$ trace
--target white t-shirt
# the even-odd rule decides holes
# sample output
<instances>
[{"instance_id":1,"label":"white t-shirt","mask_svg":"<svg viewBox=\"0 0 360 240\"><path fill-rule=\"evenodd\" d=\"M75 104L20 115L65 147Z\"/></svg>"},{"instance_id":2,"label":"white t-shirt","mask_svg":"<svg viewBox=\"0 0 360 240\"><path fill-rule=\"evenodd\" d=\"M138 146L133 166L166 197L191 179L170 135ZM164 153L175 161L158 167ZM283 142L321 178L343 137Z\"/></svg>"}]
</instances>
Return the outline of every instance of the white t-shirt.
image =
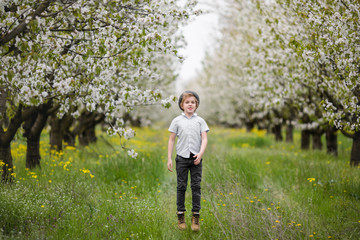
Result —
<instances>
[{"instance_id":1,"label":"white t-shirt","mask_svg":"<svg viewBox=\"0 0 360 240\"><path fill-rule=\"evenodd\" d=\"M168 130L171 132L176 133L178 140L176 146L176 151L178 155L184 158L189 158L191 153L195 154L195 155L199 153L201 146L201 132L207 132L210 130L204 119L200 117L195 113L189 118L183 113L181 115L173 119Z\"/></svg>"}]
</instances>

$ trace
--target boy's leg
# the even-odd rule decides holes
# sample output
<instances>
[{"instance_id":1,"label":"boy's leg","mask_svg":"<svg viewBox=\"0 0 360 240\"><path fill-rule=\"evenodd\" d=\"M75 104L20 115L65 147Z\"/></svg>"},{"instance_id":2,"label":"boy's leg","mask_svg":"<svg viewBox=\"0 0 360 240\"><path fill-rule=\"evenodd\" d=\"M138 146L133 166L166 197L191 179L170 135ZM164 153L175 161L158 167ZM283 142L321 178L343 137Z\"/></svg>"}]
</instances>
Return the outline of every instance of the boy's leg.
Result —
<instances>
[{"instance_id":1,"label":"boy's leg","mask_svg":"<svg viewBox=\"0 0 360 240\"><path fill-rule=\"evenodd\" d=\"M202 169L202 160L198 165L192 164L190 168L191 181L192 197L192 212L199 213L199 212L201 208L201 189Z\"/></svg>"},{"instance_id":2,"label":"boy's leg","mask_svg":"<svg viewBox=\"0 0 360 240\"><path fill-rule=\"evenodd\" d=\"M180 157L182 156L176 156L176 163L177 183L177 211L180 212L184 212L186 211L185 206L185 194L187 186L189 168L188 167L188 161L190 160Z\"/></svg>"}]
</instances>

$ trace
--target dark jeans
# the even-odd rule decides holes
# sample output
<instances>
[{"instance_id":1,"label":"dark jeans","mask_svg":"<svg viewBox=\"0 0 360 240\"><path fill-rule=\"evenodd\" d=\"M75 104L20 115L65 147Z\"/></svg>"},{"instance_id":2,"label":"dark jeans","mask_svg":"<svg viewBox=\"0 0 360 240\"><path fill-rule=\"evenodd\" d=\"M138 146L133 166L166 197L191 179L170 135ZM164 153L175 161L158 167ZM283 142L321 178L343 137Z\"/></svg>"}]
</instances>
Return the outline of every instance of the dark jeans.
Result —
<instances>
[{"instance_id":1,"label":"dark jeans","mask_svg":"<svg viewBox=\"0 0 360 240\"><path fill-rule=\"evenodd\" d=\"M194 154L190 153L190 158L184 158L178 155L176 157L176 161L177 183L177 211L186 211L185 206L185 193L187 188L188 176L190 170L191 183L192 197L192 212L199 212L201 207L200 205L201 193L201 189L202 167L202 161L197 165L194 164Z\"/></svg>"}]
</instances>

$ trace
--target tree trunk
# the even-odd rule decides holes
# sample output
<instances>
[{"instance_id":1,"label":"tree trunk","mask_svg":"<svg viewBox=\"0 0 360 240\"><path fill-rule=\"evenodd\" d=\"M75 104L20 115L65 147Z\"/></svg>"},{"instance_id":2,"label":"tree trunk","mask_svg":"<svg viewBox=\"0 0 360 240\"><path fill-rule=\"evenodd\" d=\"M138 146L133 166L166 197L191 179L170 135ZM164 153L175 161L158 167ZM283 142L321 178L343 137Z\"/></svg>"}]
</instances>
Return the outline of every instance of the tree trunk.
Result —
<instances>
[{"instance_id":1,"label":"tree trunk","mask_svg":"<svg viewBox=\"0 0 360 240\"><path fill-rule=\"evenodd\" d=\"M40 135L39 137L35 136L32 136L27 138L27 143L26 162L26 167L30 169L32 169L36 167L40 167L40 160L41 158L39 148L40 150L40 143L39 145L40 139Z\"/></svg>"},{"instance_id":2,"label":"tree trunk","mask_svg":"<svg viewBox=\"0 0 360 240\"><path fill-rule=\"evenodd\" d=\"M310 147L310 135L311 137L309 130L302 130L301 133L301 149L304 150L308 150Z\"/></svg>"},{"instance_id":3,"label":"tree trunk","mask_svg":"<svg viewBox=\"0 0 360 240\"><path fill-rule=\"evenodd\" d=\"M276 124L273 128L273 132L275 136L275 140L277 141L281 141L283 140L282 131L282 125L280 124Z\"/></svg>"},{"instance_id":4,"label":"tree trunk","mask_svg":"<svg viewBox=\"0 0 360 240\"><path fill-rule=\"evenodd\" d=\"M338 152L337 135L336 131L337 132L336 128L332 127L329 126L326 131L326 137L327 153L336 156L338 156Z\"/></svg>"},{"instance_id":5,"label":"tree trunk","mask_svg":"<svg viewBox=\"0 0 360 240\"><path fill-rule=\"evenodd\" d=\"M43 109L35 115L35 121L30 122L32 123L29 128L25 129L25 134L24 134L27 138L27 146L26 163L26 167L31 169L36 167L40 167L40 158L41 160L40 151L40 139L42 131L44 128L46 124L49 115L46 113L47 109L45 106L46 109ZM46 106L49 107L51 106Z\"/></svg>"},{"instance_id":6,"label":"tree trunk","mask_svg":"<svg viewBox=\"0 0 360 240\"><path fill-rule=\"evenodd\" d=\"M65 129L65 133L63 138L65 143L69 146L75 146L76 140L76 135L71 131L69 130L71 129L67 129L66 131Z\"/></svg>"},{"instance_id":7,"label":"tree trunk","mask_svg":"<svg viewBox=\"0 0 360 240\"><path fill-rule=\"evenodd\" d=\"M9 119L6 113L7 109L6 108L6 103L8 94L8 90L4 89L5 88L0 88L0 127L7 127L9 124Z\"/></svg>"},{"instance_id":8,"label":"tree trunk","mask_svg":"<svg viewBox=\"0 0 360 240\"><path fill-rule=\"evenodd\" d=\"M130 113L126 112L123 117L124 121L125 122L129 121L131 126L136 127L141 127L141 118L139 117L133 118Z\"/></svg>"},{"instance_id":9,"label":"tree trunk","mask_svg":"<svg viewBox=\"0 0 360 240\"><path fill-rule=\"evenodd\" d=\"M65 114L61 120L60 122L60 126L63 137L64 142L69 146L75 146L76 138L76 136L74 132L70 130L71 127L75 119L74 118L71 114Z\"/></svg>"},{"instance_id":10,"label":"tree trunk","mask_svg":"<svg viewBox=\"0 0 360 240\"><path fill-rule=\"evenodd\" d=\"M10 144L14 137L17 131L21 126L24 121L31 117L35 110L35 108L25 108L20 104L16 112L15 117L11 118L10 122L6 131L5 132L3 127L0 128L0 158L3 172L2 173L2 181L11 182L13 177L11 175L13 171L13 166L11 152L11 144Z\"/></svg>"},{"instance_id":11,"label":"tree trunk","mask_svg":"<svg viewBox=\"0 0 360 240\"><path fill-rule=\"evenodd\" d=\"M78 135L79 140L79 144L83 146L86 146L92 143L96 142L97 138L95 132L95 128L97 124L103 121L105 116L101 114L94 112L89 112L87 111L82 113L78 121L78 124L74 131L75 134Z\"/></svg>"},{"instance_id":12,"label":"tree trunk","mask_svg":"<svg viewBox=\"0 0 360 240\"><path fill-rule=\"evenodd\" d=\"M321 133L318 131L314 131L312 134L312 149L315 150L322 150L322 143L321 141L322 133Z\"/></svg>"},{"instance_id":13,"label":"tree trunk","mask_svg":"<svg viewBox=\"0 0 360 240\"><path fill-rule=\"evenodd\" d=\"M12 182L12 180L13 178L11 174L13 173L13 164L12 160L11 149L10 144L4 146L0 146L0 165L2 165L2 182Z\"/></svg>"},{"instance_id":14,"label":"tree trunk","mask_svg":"<svg viewBox=\"0 0 360 240\"><path fill-rule=\"evenodd\" d=\"M291 124L287 124L286 129L286 142L293 143L293 132L294 126Z\"/></svg>"},{"instance_id":15,"label":"tree trunk","mask_svg":"<svg viewBox=\"0 0 360 240\"><path fill-rule=\"evenodd\" d=\"M351 157L350 164L351 166L355 167L359 166L360 162L360 131L358 131L354 133L353 142L351 153Z\"/></svg>"},{"instance_id":16,"label":"tree trunk","mask_svg":"<svg viewBox=\"0 0 360 240\"><path fill-rule=\"evenodd\" d=\"M51 128L49 138L50 136L50 143L51 149L53 149L57 151L61 151L63 148L63 143L62 145L63 139L63 132L61 128L61 119L60 119L55 115L57 114L53 114L50 119L50 124Z\"/></svg>"},{"instance_id":17,"label":"tree trunk","mask_svg":"<svg viewBox=\"0 0 360 240\"><path fill-rule=\"evenodd\" d=\"M52 107L52 101L48 101L47 103L41 105L36 109L37 111L33 113L29 119L25 121L23 125L23 129L25 130L24 135L27 139L26 167L31 169L36 167L40 167L40 158L41 160L40 151L40 139L42 131L46 125L49 115L53 112L57 110L57 106Z\"/></svg>"},{"instance_id":18,"label":"tree trunk","mask_svg":"<svg viewBox=\"0 0 360 240\"><path fill-rule=\"evenodd\" d=\"M255 124L255 123L251 121L247 121L245 124L247 132L252 132L250 131L254 128Z\"/></svg>"},{"instance_id":19,"label":"tree trunk","mask_svg":"<svg viewBox=\"0 0 360 240\"><path fill-rule=\"evenodd\" d=\"M82 132L79 135L79 141L80 145L85 146L89 145L91 143L95 143L97 139L95 132L95 124L89 124L86 129L85 127Z\"/></svg>"}]
</instances>

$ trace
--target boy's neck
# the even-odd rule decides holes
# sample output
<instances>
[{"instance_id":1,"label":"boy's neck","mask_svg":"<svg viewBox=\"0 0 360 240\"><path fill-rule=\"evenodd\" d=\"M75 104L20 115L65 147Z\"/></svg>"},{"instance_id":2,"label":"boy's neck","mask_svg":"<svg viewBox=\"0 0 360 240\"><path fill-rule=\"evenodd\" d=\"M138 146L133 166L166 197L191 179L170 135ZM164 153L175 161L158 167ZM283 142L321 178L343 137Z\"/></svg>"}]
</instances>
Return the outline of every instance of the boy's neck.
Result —
<instances>
[{"instance_id":1,"label":"boy's neck","mask_svg":"<svg viewBox=\"0 0 360 240\"><path fill-rule=\"evenodd\" d=\"M184 111L185 116L189 118L190 118L196 113L185 113Z\"/></svg>"}]
</instances>

